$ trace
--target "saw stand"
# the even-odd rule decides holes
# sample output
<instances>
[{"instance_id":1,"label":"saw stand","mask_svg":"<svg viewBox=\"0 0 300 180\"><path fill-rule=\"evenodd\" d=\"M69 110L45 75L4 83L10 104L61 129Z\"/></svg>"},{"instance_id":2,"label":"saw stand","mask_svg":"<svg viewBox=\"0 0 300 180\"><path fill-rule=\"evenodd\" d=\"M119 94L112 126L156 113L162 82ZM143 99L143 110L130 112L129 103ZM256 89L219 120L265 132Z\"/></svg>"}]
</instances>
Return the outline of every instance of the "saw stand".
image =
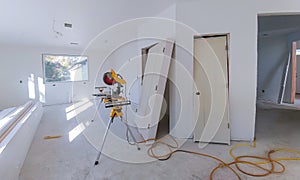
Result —
<instances>
[{"instance_id":1,"label":"saw stand","mask_svg":"<svg viewBox=\"0 0 300 180\"><path fill-rule=\"evenodd\" d=\"M99 164L100 159L103 149L107 136L109 130L111 125L113 122L115 117L120 117L120 118L123 123L123 118L122 105L120 105L116 107L112 107L110 114L110 118L109 123L104 134L101 146L94 164L95 166ZM132 132L127 122L124 122L124 123L130 134L133 140L135 145L137 146L137 150L140 150L139 144L138 143L135 138L135 137ZM95 113L94 116L93 120L95 119L96 115L102 101L103 101L101 97L101 100Z\"/></svg>"}]
</instances>

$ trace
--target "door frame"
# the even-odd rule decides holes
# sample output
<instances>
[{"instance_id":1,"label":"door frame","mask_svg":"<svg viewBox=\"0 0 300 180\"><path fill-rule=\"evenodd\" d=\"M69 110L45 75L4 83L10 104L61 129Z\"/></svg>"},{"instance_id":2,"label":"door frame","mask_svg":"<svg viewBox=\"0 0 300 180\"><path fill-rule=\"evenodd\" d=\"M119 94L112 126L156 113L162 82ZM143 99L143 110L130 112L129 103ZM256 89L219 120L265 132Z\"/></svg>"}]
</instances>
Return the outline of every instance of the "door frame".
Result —
<instances>
[{"instance_id":1,"label":"door frame","mask_svg":"<svg viewBox=\"0 0 300 180\"><path fill-rule=\"evenodd\" d=\"M229 92L229 71L230 73L229 68L229 55L230 39L230 33L219 33L215 34L210 34L198 35L194 35L194 36L193 40L197 39L198 38L206 38L217 37L226 36L226 47L228 52L227 55L227 77L228 83L227 81L228 87L228 94ZM195 46L194 41L193 42L193 47ZM193 67L195 62L193 60ZM196 52L193 52L193 57L195 53ZM194 76L194 71L193 73L193 78Z\"/></svg>"},{"instance_id":2,"label":"door frame","mask_svg":"<svg viewBox=\"0 0 300 180\"><path fill-rule=\"evenodd\" d=\"M193 58L194 56L193 63L193 78L195 82L195 79L195 43L195 39L201 38L205 38L222 37L226 36L226 43L227 57L226 61L227 65L227 96L228 114L228 127L230 130L230 115L229 117L230 111L229 102L230 84L230 78L229 80L230 74L230 70L229 72L230 66L229 68L230 62L230 51L229 53L230 47L230 33L217 33L215 34L210 34L194 35L193 40ZM194 107L194 117L196 124L198 120L197 114L196 116L195 112L197 112L195 104L195 102L193 103ZM193 92L193 96L196 96L196 93L198 92ZM230 135L230 139L228 145L230 145L231 137L231 133ZM220 143L223 144L228 144L226 143ZM219 143L221 142L217 142L215 143ZM205 127L205 125L202 126ZM193 98L196 99L198 98ZM213 141L212 143L214 143Z\"/></svg>"}]
</instances>

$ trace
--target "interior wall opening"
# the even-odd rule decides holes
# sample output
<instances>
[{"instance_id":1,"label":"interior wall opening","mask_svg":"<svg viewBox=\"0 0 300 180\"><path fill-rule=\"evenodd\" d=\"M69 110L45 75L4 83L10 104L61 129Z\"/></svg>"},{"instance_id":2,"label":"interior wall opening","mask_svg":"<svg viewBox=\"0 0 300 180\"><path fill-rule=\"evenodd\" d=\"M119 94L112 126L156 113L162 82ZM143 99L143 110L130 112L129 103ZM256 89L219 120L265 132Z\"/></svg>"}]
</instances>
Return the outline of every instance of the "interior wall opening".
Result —
<instances>
[{"instance_id":1,"label":"interior wall opening","mask_svg":"<svg viewBox=\"0 0 300 180\"><path fill-rule=\"evenodd\" d=\"M298 58L300 50L297 50L300 46L298 42L300 39L300 17L299 13L286 15L278 14L258 15L258 25L257 48L258 52L257 75L257 96L256 123L255 134L256 138L261 140L265 139L274 138L279 140L287 139L283 143L283 145L290 146L294 146L294 144L299 144L294 136L299 136L298 129L300 126L300 122L297 117L300 115L300 101L298 101L300 90L300 83L296 83L300 77L300 67L298 68L300 65L300 58Z\"/></svg>"}]
</instances>

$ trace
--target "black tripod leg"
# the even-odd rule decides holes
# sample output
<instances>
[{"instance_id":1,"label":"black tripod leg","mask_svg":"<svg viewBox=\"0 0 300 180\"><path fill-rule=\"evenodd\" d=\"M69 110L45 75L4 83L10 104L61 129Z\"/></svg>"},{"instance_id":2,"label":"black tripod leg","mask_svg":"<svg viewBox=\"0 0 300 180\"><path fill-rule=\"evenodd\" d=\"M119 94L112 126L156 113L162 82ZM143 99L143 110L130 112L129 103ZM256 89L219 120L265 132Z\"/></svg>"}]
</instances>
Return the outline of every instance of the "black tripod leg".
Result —
<instances>
[{"instance_id":1,"label":"black tripod leg","mask_svg":"<svg viewBox=\"0 0 300 180\"><path fill-rule=\"evenodd\" d=\"M107 128L104 135L101 147L99 152L98 153L97 157L95 161L94 165L98 165L99 163L99 162L101 155L105 142L108 132L109 129L111 124L112 124L114 118L116 114L114 114L114 115L110 120Z\"/></svg>"}]
</instances>

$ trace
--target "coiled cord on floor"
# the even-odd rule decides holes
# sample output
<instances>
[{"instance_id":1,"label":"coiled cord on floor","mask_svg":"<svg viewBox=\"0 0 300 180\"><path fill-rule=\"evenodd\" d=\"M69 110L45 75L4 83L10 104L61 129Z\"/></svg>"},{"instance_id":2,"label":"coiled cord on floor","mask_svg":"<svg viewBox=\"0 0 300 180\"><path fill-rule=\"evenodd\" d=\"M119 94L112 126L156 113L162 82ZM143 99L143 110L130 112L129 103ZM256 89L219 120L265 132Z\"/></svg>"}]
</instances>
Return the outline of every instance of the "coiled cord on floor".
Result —
<instances>
[{"instance_id":1,"label":"coiled cord on floor","mask_svg":"<svg viewBox=\"0 0 300 180\"><path fill-rule=\"evenodd\" d=\"M221 159L211 155L198 152L180 149L176 149L179 147L177 142L174 137L170 136L175 145L169 144L160 140L154 139L144 140L137 143L145 143L149 141L155 141L147 151L147 154L151 157L162 161L167 160L176 153L186 153L200 156L210 158L220 163L212 170L210 174L210 180L212 180L215 174L219 169L224 168L228 168L238 179L242 179L238 173L240 172L246 175L254 177L264 177L268 176L272 174L280 174L284 173L286 169L284 165L278 161L283 161L300 160L300 157L292 158L273 158L270 156L278 152L286 152L295 154L300 155L300 152L298 151L285 148L278 148L271 150L267 153L267 157L253 156L250 155L236 156L233 155L233 151L237 148L242 146L256 148L256 139L253 145L247 144L238 144L232 147L229 152L230 155L233 159L233 161L229 163L226 163ZM160 155L154 154L154 149L158 147L160 144L168 148L168 153ZM253 167L264 172L262 173L255 173L249 172L241 168L240 165L244 165ZM250 161L250 159L255 160L259 160L259 162L255 161ZM267 168L262 165L271 165ZM233 164L236 169L232 168ZM277 167L281 168L279 170L275 170L279 168Z\"/></svg>"}]
</instances>

